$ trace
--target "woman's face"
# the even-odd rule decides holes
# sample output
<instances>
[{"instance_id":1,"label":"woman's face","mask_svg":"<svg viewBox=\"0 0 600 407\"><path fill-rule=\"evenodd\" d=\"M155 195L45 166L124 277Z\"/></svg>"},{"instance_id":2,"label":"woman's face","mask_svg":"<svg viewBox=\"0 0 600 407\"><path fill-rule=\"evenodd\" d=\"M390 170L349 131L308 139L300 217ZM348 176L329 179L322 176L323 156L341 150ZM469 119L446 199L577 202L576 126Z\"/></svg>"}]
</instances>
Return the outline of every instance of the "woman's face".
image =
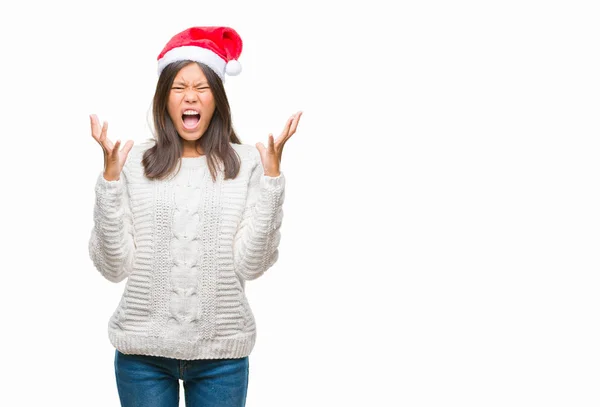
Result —
<instances>
[{"instance_id":1,"label":"woman's face","mask_svg":"<svg viewBox=\"0 0 600 407\"><path fill-rule=\"evenodd\" d=\"M184 140L193 141L197 140L204 134L208 127L215 109L215 104L212 92L209 86L206 78L200 67L195 63L191 63L180 70L176 76L170 91L167 106L168 113L178 133Z\"/></svg>"}]
</instances>

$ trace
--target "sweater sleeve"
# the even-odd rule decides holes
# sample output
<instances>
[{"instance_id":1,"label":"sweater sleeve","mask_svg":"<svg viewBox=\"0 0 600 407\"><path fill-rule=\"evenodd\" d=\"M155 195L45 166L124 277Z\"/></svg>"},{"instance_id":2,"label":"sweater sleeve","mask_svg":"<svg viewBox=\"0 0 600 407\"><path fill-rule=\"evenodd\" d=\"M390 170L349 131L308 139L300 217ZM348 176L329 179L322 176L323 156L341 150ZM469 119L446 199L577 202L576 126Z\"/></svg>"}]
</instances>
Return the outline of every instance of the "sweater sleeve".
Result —
<instances>
[{"instance_id":1,"label":"sweater sleeve","mask_svg":"<svg viewBox=\"0 0 600 407\"><path fill-rule=\"evenodd\" d=\"M282 171L278 177L266 176L260 158L251 171L245 207L241 221L234 238L234 267L237 274L245 280L252 280L258 278L278 260L278 247L280 240L280 230L283 214L282 206L285 194L285 179Z\"/></svg>"},{"instance_id":2,"label":"sweater sleeve","mask_svg":"<svg viewBox=\"0 0 600 407\"><path fill-rule=\"evenodd\" d=\"M129 203L125 177L123 173L117 181L105 181L102 171L97 179L95 189L94 224L89 242L89 255L95 267L107 280L117 283L128 277L132 270L135 250L135 244L131 209Z\"/></svg>"}]
</instances>

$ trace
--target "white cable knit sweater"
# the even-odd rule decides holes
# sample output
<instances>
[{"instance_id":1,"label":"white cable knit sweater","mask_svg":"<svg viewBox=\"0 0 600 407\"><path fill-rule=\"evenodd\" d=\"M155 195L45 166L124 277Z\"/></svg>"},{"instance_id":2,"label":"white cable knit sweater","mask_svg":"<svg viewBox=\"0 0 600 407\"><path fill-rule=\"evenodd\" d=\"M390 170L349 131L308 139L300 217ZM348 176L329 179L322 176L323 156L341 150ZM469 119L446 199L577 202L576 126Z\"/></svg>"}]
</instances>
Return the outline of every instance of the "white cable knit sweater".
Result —
<instances>
[{"instance_id":1,"label":"white cable knit sweater","mask_svg":"<svg viewBox=\"0 0 600 407\"><path fill-rule=\"evenodd\" d=\"M108 336L114 347L123 353L151 355L190 360L197 359L240 358L250 354L256 339L255 320L244 291L245 281L258 278L277 261L285 181L282 171L278 177L266 177L257 147L241 144L231 144L242 160L240 172L234 180L225 180L219 171L216 183L212 180L205 157L183 158L180 172L166 180L150 180L145 177L141 163L143 152L154 144L146 142L132 147L118 181L107 181L100 172L95 186L94 225L89 242L89 255L96 269L109 281L118 282L127 279L121 300L108 323Z\"/></svg>"}]
</instances>

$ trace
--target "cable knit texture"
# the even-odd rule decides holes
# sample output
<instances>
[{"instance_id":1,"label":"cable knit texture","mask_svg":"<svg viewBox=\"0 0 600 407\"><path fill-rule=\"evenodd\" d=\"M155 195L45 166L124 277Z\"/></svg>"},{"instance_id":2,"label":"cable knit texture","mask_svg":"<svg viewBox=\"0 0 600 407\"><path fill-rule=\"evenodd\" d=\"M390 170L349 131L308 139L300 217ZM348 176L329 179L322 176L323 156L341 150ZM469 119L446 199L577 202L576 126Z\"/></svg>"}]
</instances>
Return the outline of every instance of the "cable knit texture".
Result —
<instances>
[{"instance_id":1,"label":"cable knit texture","mask_svg":"<svg viewBox=\"0 0 600 407\"><path fill-rule=\"evenodd\" d=\"M250 354L256 339L255 320L244 291L245 281L257 279L277 261L283 209L285 179L282 171L278 177L266 177L257 147L241 144L231 144L242 160L240 172L234 180L224 180L221 172L213 183L205 156L182 159L181 171L166 180L150 180L145 177L141 161L144 151L153 145L152 141L133 146L118 181L107 181L100 172L95 186L94 225L89 242L89 255L96 269L108 280L116 283L126 279L123 295L108 323L108 336L114 347L123 353L151 355L189 360L198 359L240 358Z\"/></svg>"}]
</instances>

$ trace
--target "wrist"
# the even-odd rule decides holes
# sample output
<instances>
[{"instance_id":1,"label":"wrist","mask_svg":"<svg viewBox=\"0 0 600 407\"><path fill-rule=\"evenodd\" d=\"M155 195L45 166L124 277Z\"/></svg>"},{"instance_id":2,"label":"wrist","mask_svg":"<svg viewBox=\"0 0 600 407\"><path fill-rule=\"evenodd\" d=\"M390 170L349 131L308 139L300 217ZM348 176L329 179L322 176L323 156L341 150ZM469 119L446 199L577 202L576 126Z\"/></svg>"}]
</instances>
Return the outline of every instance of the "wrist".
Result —
<instances>
[{"instance_id":1,"label":"wrist","mask_svg":"<svg viewBox=\"0 0 600 407\"><path fill-rule=\"evenodd\" d=\"M116 177L116 178L112 176L106 175L108 174L104 173L103 176L106 181L117 181L121 178L120 177Z\"/></svg>"}]
</instances>

